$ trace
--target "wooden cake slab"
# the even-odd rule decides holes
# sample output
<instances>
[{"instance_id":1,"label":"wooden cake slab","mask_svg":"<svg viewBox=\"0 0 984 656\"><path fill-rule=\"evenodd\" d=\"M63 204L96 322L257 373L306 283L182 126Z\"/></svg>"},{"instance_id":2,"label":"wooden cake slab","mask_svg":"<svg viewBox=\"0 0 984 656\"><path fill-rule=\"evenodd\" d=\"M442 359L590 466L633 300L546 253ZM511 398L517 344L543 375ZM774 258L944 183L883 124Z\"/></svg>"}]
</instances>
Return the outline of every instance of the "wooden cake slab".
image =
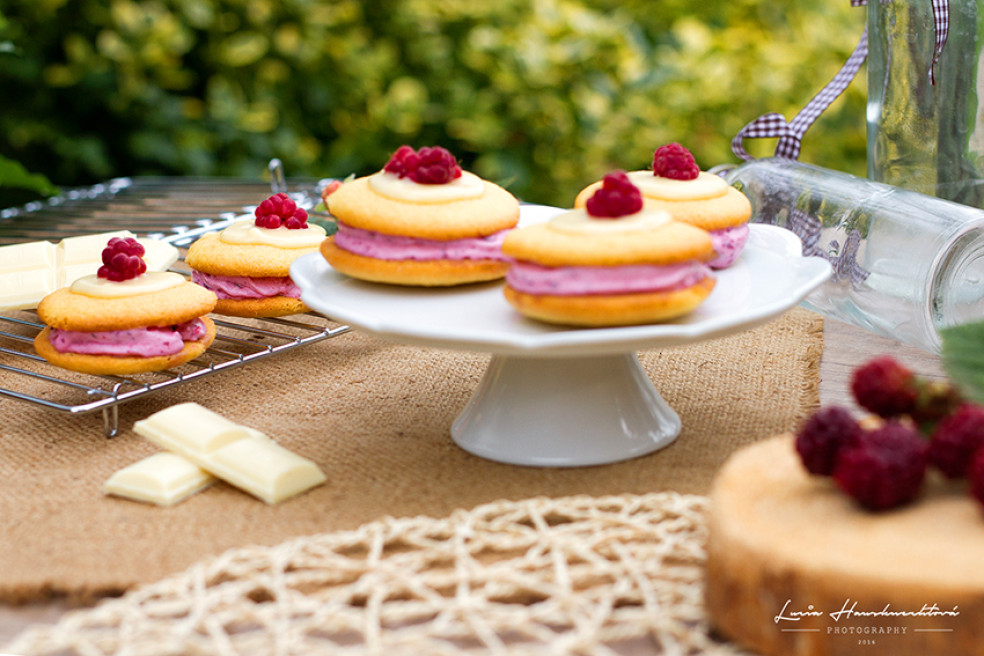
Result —
<instances>
[{"instance_id":1,"label":"wooden cake slab","mask_svg":"<svg viewBox=\"0 0 984 656\"><path fill-rule=\"evenodd\" d=\"M726 637L766 655L829 656L894 654L967 656L984 654L984 510L967 492L965 483L946 482L933 471L916 503L893 511L874 513L861 509L827 477L810 476L800 463L789 434L750 445L733 455L719 473L712 488L709 527L706 604L713 628Z\"/></svg>"}]
</instances>

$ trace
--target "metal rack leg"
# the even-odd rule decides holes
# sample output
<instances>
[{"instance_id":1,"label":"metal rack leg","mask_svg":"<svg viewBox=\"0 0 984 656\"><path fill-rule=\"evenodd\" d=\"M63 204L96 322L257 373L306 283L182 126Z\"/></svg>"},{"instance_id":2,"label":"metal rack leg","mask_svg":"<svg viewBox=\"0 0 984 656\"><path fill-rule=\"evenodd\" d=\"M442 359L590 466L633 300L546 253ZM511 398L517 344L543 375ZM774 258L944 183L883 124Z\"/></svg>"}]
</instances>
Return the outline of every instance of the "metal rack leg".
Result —
<instances>
[{"instance_id":1,"label":"metal rack leg","mask_svg":"<svg viewBox=\"0 0 984 656\"><path fill-rule=\"evenodd\" d=\"M102 412L104 423L104 433L107 438L113 438L118 434L119 424L119 418L118 403L102 408Z\"/></svg>"}]
</instances>

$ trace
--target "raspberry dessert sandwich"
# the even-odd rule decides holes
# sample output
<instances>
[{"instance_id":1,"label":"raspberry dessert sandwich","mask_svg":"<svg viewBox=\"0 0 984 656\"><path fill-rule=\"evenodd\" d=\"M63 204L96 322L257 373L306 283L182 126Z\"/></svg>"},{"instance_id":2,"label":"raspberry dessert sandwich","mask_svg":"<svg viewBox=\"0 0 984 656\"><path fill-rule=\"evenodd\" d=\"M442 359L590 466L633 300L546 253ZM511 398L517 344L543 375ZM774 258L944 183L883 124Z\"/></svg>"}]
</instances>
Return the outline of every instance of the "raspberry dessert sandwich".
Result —
<instances>
[{"instance_id":1,"label":"raspberry dessert sandwich","mask_svg":"<svg viewBox=\"0 0 984 656\"><path fill-rule=\"evenodd\" d=\"M85 276L45 297L37 308L38 315L47 325L34 340L35 349L45 360L64 368L85 373L107 375L124 375L165 369L185 363L203 353L215 338L215 325L206 315L215 307L216 295L172 272L147 272L143 246L133 238L112 238L102 253L103 264L95 275Z\"/></svg>"},{"instance_id":2,"label":"raspberry dessert sandwich","mask_svg":"<svg viewBox=\"0 0 984 656\"><path fill-rule=\"evenodd\" d=\"M290 265L299 257L316 251L326 235L325 228L307 223L308 213L285 194L278 193L262 201L254 212L254 218L239 219L220 232L206 234L191 245L184 261L192 270L192 281L215 293L219 299L214 312L239 317L276 317L305 312L310 309L300 300L301 290L289 276Z\"/></svg>"},{"instance_id":3,"label":"raspberry dessert sandwich","mask_svg":"<svg viewBox=\"0 0 984 656\"><path fill-rule=\"evenodd\" d=\"M657 148L654 154L651 170L630 171L627 176L641 191L645 206L666 211L676 220L691 224L709 232L717 255L710 263L711 268L720 269L731 266L743 250L749 235L748 223L752 212L750 202L744 194L729 185L720 177L700 170L692 154L677 142ZM575 199L575 207L583 207L587 200L602 183L596 182L582 190Z\"/></svg>"},{"instance_id":4,"label":"raspberry dessert sandwich","mask_svg":"<svg viewBox=\"0 0 984 656\"><path fill-rule=\"evenodd\" d=\"M708 233L688 224L675 221L665 212L644 208L640 192L622 170L606 175L600 188L586 201L586 206L557 216L547 222L523 227L510 232L503 245L503 252L515 259L506 277L505 297L521 314L550 323L583 326L609 326L660 322L685 315L702 303L715 287L715 279L706 262L715 255Z\"/></svg>"},{"instance_id":5,"label":"raspberry dessert sandwich","mask_svg":"<svg viewBox=\"0 0 984 656\"><path fill-rule=\"evenodd\" d=\"M501 279L508 269L508 261L501 251L502 240L519 220L519 203L508 191L460 168L452 154L442 147L423 147L418 152L409 146L401 146L380 172L343 183L327 197L328 209L337 218L338 232L321 243L321 253L336 271L362 280L408 286L449 286Z\"/></svg>"}]
</instances>

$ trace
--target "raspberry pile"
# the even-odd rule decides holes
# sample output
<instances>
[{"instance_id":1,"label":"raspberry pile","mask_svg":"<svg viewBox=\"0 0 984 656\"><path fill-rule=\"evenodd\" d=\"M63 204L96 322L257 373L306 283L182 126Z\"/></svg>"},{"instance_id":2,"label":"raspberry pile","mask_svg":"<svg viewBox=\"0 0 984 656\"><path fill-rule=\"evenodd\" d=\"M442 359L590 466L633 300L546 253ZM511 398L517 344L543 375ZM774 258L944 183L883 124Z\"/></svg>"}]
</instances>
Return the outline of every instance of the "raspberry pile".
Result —
<instances>
[{"instance_id":1,"label":"raspberry pile","mask_svg":"<svg viewBox=\"0 0 984 656\"><path fill-rule=\"evenodd\" d=\"M691 152L679 143L673 143L659 147L654 153L652 167L655 176L681 180L692 180L698 177L700 170Z\"/></svg>"},{"instance_id":2,"label":"raspberry pile","mask_svg":"<svg viewBox=\"0 0 984 656\"><path fill-rule=\"evenodd\" d=\"M254 224L258 227L273 229L284 227L288 229L304 229L308 227L307 221L308 215L304 209L297 206L295 202L286 194L281 192L269 197L259 204L254 212L255 218Z\"/></svg>"},{"instance_id":3,"label":"raspberry pile","mask_svg":"<svg viewBox=\"0 0 984 656\"><path fill-rule=\"evenodd\" d=\"M960 406L950 415L941 420L933 434L929 447L929 460L948 478L957 479L966 476L976 453L984 447L984 408L968 403Z\"/></svg>"},{"instance_id":4,"label":"raspberry pile","mask_svg":"<svg viewBox=\"0 0 984 656\"><path fill-rule=\"evenodd\" d=\"M410 146L405 145L397 149L384 167L384 171L395 174L401 177L408 177L415 182L422 184L443 184L451 182L462 176L462 171L455 158L449 151L440 146L428 147L423 147L416 151Z\"/></svg>"},{"instance_id":5,"label":"raspberry pile","mask_svg":"<svg viewBox=\"0 0 984 656\"><path fill-rule=\"evenodd\" d=\"M115 237L110 239L101 254L103 265L97 270L97 276L115 282L119 282L135 278L147 271L147 265L143 258L145 251L144 247L134 238L125 238Z\"/></svg>"},{"instance_id":6,"label":"raspberry pile","mask_svg":"<svg viewBox=\"0 0 984 656\"><path fill-rule=\"evenodd\" d=\"M635 213L642 209L643 204L641 192L629 179L625 171L617 170L604 176L601 187L586 201L586 210L589 215L600 218L615 218Z\"/></svg>"},{"instance_id":7,"label":"raspberry pile","mask_svg":"<svg viewBox=\"0 0 984 656\"><path fill-rule=\"evenodd\" d=\"M882 356L866 363L852 373L851 391L859 406L879 417L874 426L857 421L847 409L836 406L821 408L805 421L796 435L795 447L805 468L812 474L830 476L838 487L867 509L878 511L898 507L914 500L918 495L928 470L932 466L949 479L967 479L971 495L984 505L984 407L965 401L949 382L922 379L892 357Z\"/></svg>"},{"instance_id":8,"label":"raspberry pile","mask_svg":"<svg viewBox=\"0 0 984 656\"><path fill-rule=\"evenodd\" d=\"M865 507L874 511L891 509L910 502L917 497L927 470L927 457L928 445L919 432L911 426L895 420L890 420L881 426L862 432L856 442L843 448L839 452L831 475L839 487Z\"/></svg>"},{"instance_id":9,"label":"raspberry pile","mask_svg":"<svg viewBox=\"0 0 984 656\"><path fill-rule=\"evenodd\" d=\"M852 372L851 390L857 403L863 408L884 418L906 416L916 423L924 433L931 434L941 420L953 413L964 401L957 390L946 381L930 381L918 377L906 367L890 356L883 356L872 359Z\"/></svg>"},{"instance_id":10,"label":"raspberry pile","mask_svg":"<svg viewBox=\"0 0 984 656\"><path fill-rule=\"evenodd\" d=\"M907 413L915 407L919 392L914 374L891 357L883 356L872 360L854 372L851 383L851 391L861 406L882 417L887 418Z\"/></svg>"},{"instance_id":11,"label":"raspberry pile","mask_svg":"<svg viewBox=\"0 0 984 656\"><path fill-rule=\"evenodd\" d=\"M812 474L831 475L835 467L840 450L844 447L855 445L861 438L862 428L847 409L836 406L821 409L808 418L798 434L795 446L806 469Z\"/></svg>"}]
</instances>

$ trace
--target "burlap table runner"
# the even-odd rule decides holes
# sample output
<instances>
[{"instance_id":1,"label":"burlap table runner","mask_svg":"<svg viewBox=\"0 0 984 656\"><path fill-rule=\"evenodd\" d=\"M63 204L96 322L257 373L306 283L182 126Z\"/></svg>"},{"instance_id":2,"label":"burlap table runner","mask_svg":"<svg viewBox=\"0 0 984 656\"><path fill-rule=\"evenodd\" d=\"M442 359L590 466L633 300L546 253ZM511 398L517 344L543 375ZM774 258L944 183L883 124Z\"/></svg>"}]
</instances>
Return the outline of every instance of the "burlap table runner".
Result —
<instances>
[{"instance_id":1,"label":"burlap table runner","mask_svg":"<svg viewBox=\"0 0 984 656\"><path fill-rule=\"evenodd\" d=\"M0 518L0 601L15 603L59 594L79 599L118 592L183 570L197 561L235 547L276 544L293 537L355 528L383 517L448 516L452 511L498 500L587 495L645 494L662 490L704 494L716 469L734 449L760 438L791 429L818 403L818 369L822 343L822 321L819 316L796 308L774 321L747 332L687 346L639 353L643 366L684 423L678 441L655 454L612 465L563 469L541 469L498 464L468 454L455 446L448 433L453 419L464 407L487 365L488 355L398 345L356 331L123 405L122 435L106 440L99 415L72 416L9 400L0 400ZM103 496L100 486L112 472L158 450L131 431L132 421L182 401L196 401L240 423L253 426L324 468L329 483L277 506L270 506L221 483L169 509Z\"/></svg>"}]
</instances>

